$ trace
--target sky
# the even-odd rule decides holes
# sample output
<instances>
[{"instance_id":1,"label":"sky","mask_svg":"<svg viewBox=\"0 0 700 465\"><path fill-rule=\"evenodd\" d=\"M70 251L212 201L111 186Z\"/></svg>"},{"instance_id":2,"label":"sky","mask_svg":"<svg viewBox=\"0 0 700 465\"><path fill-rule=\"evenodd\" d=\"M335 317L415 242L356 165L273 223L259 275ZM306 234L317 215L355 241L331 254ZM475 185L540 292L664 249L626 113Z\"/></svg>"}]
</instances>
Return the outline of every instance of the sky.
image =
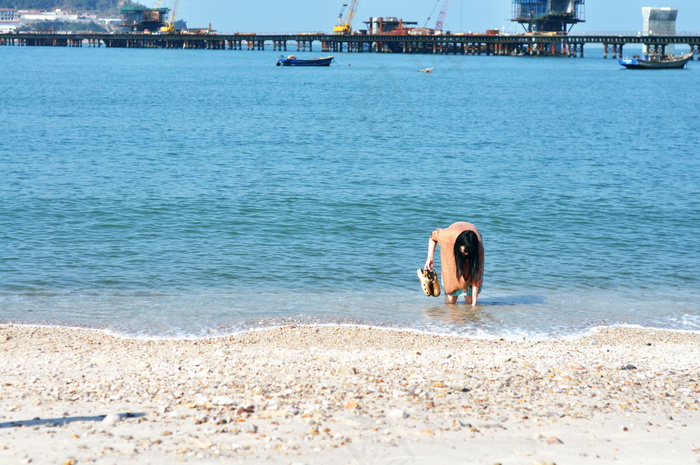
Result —
<instances>
[{"instance_id":1,"label":"sky","mask_svg":"<svg viewBox=\"0 0 700 465\"><path fill-rule=\"evenodd\" d=\"M214 30L224 33L243 32L267 33L330 32L337 22L337 17L345 0L179 0L177 19L184 19L191 28L212 26ZM641 31L643 22L641 8L645 6L678 8L677 31L700 31L700 0L587 0L585 6L585 22L574 26L572 33L585 31L606 32L624 32ZM505 32L522 32L522 26L510 21L512 0L451 0L443 29L452 32L483 32L487 29L505 28ZM372 17L392 16L419 23L417 27L434 27L444 0L359 0L352 29L367 29L363 22ZM163 6L170 6L173 0L163 0ZM152 6L146 0L145 5Z\"/></svg>"}]
</instances>

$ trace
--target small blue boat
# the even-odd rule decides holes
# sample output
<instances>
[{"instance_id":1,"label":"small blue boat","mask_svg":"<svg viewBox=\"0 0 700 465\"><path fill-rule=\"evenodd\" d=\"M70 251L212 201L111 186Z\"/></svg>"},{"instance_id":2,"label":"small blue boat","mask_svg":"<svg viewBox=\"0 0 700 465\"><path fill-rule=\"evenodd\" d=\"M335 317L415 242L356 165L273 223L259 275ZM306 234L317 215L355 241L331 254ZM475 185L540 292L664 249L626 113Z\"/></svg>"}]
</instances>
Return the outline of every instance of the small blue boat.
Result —
<instances>
[{"instance_id":1,"label":"small blue boat","mask_svg":"<svg viewBox=\"0 0 700 465\"><path fill-rule=\"evenodd\" d=\"M277 62L277 66L329 66L333 60L334 56L329 56L325 57L308 59L297 59L294 55L290 55L286 57L280 56Z\"/></svg>"}]
</instances>

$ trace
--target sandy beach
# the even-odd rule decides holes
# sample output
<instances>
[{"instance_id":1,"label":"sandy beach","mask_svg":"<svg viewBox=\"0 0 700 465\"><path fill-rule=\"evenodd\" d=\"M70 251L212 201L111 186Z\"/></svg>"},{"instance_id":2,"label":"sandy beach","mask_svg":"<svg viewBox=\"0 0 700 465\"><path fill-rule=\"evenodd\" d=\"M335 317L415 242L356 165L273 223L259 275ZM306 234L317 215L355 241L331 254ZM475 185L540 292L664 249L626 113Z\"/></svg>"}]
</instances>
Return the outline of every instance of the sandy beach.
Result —
<instances>
[{"instance_id":1,"label":"sandy beach","mask_svg":"<svg viewBox=\"0 0 700 465\"><path fill-rule=\"evenodd\" d=\"M324 326L310 327L293 326L205 340L144 340L116 338L98 331L0 324L0 464L77 464L165 464L182 463L367 464L456 463L511 464L684 464L700 462L700 334L625 328L605 328L582 338L550 341L479 340L357 327Z\"/></svg>"}]
</instances>

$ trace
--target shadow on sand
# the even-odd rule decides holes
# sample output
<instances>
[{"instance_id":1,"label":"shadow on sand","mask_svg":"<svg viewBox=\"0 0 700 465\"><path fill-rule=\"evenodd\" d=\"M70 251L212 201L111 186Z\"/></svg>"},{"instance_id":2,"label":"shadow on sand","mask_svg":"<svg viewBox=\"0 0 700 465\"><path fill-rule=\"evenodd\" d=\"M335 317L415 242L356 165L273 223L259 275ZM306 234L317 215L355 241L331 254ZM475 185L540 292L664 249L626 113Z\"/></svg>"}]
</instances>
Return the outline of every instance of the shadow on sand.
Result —
<instances>
[{"instance_id":1,"label":"shadow on sand","mask_svg":"<svg viewBox=\"0 0 700 465\"><path fill-rule=\"evenodd\" d=\"M88 422L92 421L96 422L100 422L105 419L106 415L98 415L96 416L79 416L42 419L38 417L28 420L12 421L0 423L0 429L6 428L27 426L27 427L40 425L43 426L63 426L63 425L79 421L84 422ZM145 416L145 413L137 413L128 412L117 414L120 419L131 418L137 418Z\"/></svg>"}]
</instances>

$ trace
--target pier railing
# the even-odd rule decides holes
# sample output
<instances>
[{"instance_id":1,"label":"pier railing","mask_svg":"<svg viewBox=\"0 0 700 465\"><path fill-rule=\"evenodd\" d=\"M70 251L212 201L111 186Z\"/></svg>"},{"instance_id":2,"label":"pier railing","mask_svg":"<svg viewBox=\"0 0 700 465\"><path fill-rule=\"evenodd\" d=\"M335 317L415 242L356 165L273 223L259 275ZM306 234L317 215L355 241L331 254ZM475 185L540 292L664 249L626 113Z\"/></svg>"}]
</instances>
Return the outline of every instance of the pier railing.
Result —
<instances>
[{"instance_id":1,"label":"pier railing","mask_svg":"<svg viewBox=\"0 0 700 465\"><path fill-rule=\"evenodd\" d=\"M680 33L673 35L643 35L639 33L602 33L588 32L577 34L495 34L403 35L370 35L362 34L340 35L317 32L316 33L274 34L241 33L227 34L197 34L85 33L0 33L0 45L43 46L59 46L80 47L84 45L96 47L151 48L239 50L262 50L271 45L274 50L287 51L291 41L291 50L304 51L313 51L314 44L324 52L376 52L481 55L532 55L583 56L584 46L588 44L603 44L605 59L610 51L614 57L622 56L624 46L630 44L640 44L656 52L663 53L668 45L688 45L695 56L700 50L700 33Z\"/></svg>"}]
</instances>

